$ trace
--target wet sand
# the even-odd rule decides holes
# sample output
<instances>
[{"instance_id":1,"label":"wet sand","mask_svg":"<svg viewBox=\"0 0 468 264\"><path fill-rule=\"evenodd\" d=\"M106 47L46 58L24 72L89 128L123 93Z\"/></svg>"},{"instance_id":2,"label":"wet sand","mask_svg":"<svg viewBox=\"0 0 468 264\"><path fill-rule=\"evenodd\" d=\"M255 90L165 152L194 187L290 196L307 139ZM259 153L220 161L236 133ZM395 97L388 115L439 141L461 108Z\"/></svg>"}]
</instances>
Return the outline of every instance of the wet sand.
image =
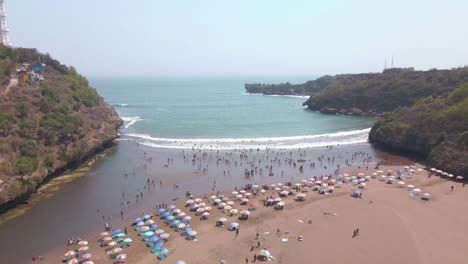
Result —
<instances>
[{"instance_id":1,"label":"wet sand","mask_svg":"<svg viewBox=\"0 0 468 264\"><path fill-rule=\"evenodd\" d=\"M179 150L157 149L136 144L132 142L119 142L118 147L108 156L101 160L84 176L74 181L69 182L40 201L23 214L13 220L0 225L0 263L29 263L32 256L43 255L56 248L62 248L68 237L86 237L102 229L106 221L114 224L122 220L120 214L122 210L125 220L141 211L153 208L159 203L168 202L175 198L183 197L187 189L196 195L217 191L230 190L248 184L266 184L329 174L334 173L338 164L344 168L346 160L353 165L362 164L364 159L374 157L374 161L379 159L380 152L376 152L369 144L361 144L337 146L330 148L313 148L300 150L274 151L249 151L241 158L242 151L226 152L207 151L205 157L199 150ZM244 171L254 160L261 163L253 177L244 177ZM299 170L300 164L299 159L305 159L303 174ZM11 243L14 239L23 242L21 247ZM267 165L272 166L274 175L269 176ZM296 167L288 163L289 158L296 162ZM328 162L327 158L335 156L335 162ZM145 195L136 202L136 194ZM230 161L230 165L223 163L222 158ZM323 155L322 165L317 159ZM281 164L273 160L278 156ZM193 164L192 162L193 154L197 155ZM146 185L149 178L151 189ZM311 162L315 163L315 168L310 167ZM208 166L207 172L202 170Z\"/></svg>"},{"instance_id":2,"label":"wet sand","mask_svg":"<svg viewBox=\"0 0 468 264\"><path fill-rule=\"evenodd\" d=\"M464 189L463 184L434 176L429 178L426 171L405 179L405 186L401 188L377 179L370 179L364 189L362 199L352 198L349 194L357 188L348 184L343 184L332 193L323 196L309 190L305 201L301 202L295 201L295 195L283 199L286 203L284 210L276 210L262 205L264 198L269 195L278 196L272 191L267 191L265 195L250 200L256 201L259 205L246 221L230 217L214 206L208 219L203 221L184 206L185 198L174 202L176 206L194 217L190 222L191 227L198 232L197 241L187 241L178 233L166 226L159 217L152 218L160 227L171 234L165 247L170 250L167 260L159 261L133 229L129 227L129 236L134 240L130 248L123 251L128 255L127 263L174 263L178 260L184 260L188 263L219 263L222 259L229 263L248 263L253 262L253 257L260 249L267 248L275 259L271 263L309 263L313 262L340 263L465 263L468 253L464 248L468 241L468 232L465 227L468 220L468 205L464 202L468 197L468 187ZM97 241L100 236L95 232L92 236L82 238L89 240L93 259L97 263L111 263L115 261L106 254ZM220 217L228 217L228 224L234 221L240 223L239 237L225 228L215 227L215 221ZM63 257L63 253L77 247L70 246L61 248L46 256L43 263L56 263ZM431 199L427 201L409 195L407 184L411 184L431 194ZM352 175L361 173L372 175L373 170L366 170L362 167L351 167L340 171ZM408 164L381 167L382 171L395 170ZM114 224L113 228L129 226L131 219ZM236 202L234 207L242 210L248 208ZM359 227L359 235L354 237L352 231ZM298 241L298 236L303 236L303 241ZM154 213L154 210L148 210L144 213ZM232 196L228 190L224 195ZM283 238L288 238L288 242L282 242ZM201 197L205 203L209 199ZM449 188L454 185L454 192ZM259 240L255 239L259 232Z\"/></svg>"}]
</instances>

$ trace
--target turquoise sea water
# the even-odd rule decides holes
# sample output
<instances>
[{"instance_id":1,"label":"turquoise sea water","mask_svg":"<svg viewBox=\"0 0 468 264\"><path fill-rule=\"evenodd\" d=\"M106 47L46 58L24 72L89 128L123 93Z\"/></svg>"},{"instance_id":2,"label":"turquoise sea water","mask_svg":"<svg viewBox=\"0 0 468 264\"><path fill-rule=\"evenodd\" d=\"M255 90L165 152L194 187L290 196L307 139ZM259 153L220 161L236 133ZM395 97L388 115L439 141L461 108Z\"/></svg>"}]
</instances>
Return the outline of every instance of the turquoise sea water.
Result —
<instances>
[{"instance_id":1,"label":"turquoise sea water","mask_svg":"<svg viewBox=\"0 0 468 264\"><path fill-rule=\"evenodd\" d=\"M367 140L368 128L374 123L374 118L326 115L310 111L303 107L304 97L270 96L245 93L244 82L262 82L275 83L288 81L294 83L304 82L308 78L290 78L286 77L268 78L237 78L90 78L91 84L117 111L124 120L124 125L120 132L123 140L132 140L148 146L163 148L190 148L194 147L224 149L241 148L290 148L307 147L364 142Z\"/></svg>"}]
</instances>

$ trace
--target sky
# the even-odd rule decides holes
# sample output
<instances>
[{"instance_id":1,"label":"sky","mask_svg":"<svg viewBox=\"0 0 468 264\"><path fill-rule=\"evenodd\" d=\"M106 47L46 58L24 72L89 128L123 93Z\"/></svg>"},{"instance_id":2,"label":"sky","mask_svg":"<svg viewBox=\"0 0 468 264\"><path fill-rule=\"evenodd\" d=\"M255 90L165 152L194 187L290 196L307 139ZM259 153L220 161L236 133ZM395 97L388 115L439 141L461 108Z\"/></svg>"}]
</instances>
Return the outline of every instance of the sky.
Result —
<instances>
[{"instance_id":1,"label":"sky","mask_svg":"<svg viewBox=\"0 0 468 264\"><path fill-rule=\"evenodd\" d=\"M33 47L50 54L65 64L75 66L82 74L90 76L299 76L382 71L386 59L389 67L393 56L394 67L412 67L423 70L434 68L442 69L462 66L468 64L468 1L398 0L387 1L373 0L352 1L272 0L160 0L5 0L11 41L16 47Z\"/></svg>"}]
</instances>

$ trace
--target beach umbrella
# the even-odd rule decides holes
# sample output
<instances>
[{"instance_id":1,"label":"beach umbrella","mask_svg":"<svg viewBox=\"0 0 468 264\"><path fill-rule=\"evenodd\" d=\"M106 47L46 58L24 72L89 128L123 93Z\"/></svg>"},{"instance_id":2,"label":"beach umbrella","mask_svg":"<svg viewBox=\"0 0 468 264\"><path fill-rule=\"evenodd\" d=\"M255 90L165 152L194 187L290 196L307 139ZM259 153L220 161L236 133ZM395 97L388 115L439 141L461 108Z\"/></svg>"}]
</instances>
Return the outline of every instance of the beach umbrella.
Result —
<instances>
[{"instance_id":1,"label":"beach umbrella","mask_svg":"<svg viewBox=\"0 0 468 264\"><path fill-rule=\"evenodd\" d=\"M94 264L94 262L92 261L88 261L90 260L84 262L81 264Z\"/></svg>"},{"instance_id":2,"label":"beach umbrella","mask_svg":"<svg viewBox=\"0 0 468 264\"><path fill-rule=\"evenodd\" d=\"M118 247L113 249L108 253L113 254L118 253L122 251L122 248Z\"/></svg>"},{"instance_id":3,"label":"beach umbrella","mask_svg":"<svg viewBox=\"0 0 468 264\"><path fill-rule=\"evenodd\" d=\"M239 227L239 224L235 222L231 222L233 223L230 223L230 227L232 228L236 228Z\"/></svg>"},{"instance_id":4,"label":"beach umbrella","mask_svg":"<svg viewBox=\"0 0 468 264\"><path fill-rule=\"evenodd\" d=\"M259 185L252 185L252 189L258 189L259 187Z\"/></svg>"},{"instance_id":5,"label":"beach umbrella","mask_svg":"<svg viewBox=\"0 0 468 264\"><path fill-rule=\"evenodd\" d=\"M197 213L201 213L205 211L204 208L199 208L196 210Z\"/></svg>"},{"instance_id":6,"label":"beach umbrella","mask_svg":"<svg viewBox=\"0 0 468 264\"><path fill-rule=\"evenodd\" d=\"M148 227L150 227L150 229L154 229L158 228L158 225L156 224L152 224Z\"/></svg>"},{"instance_id":7,"label":"beach umbrella","mask_svg":"<svg viewBox=\"0 0 468 264\"><path fill-rule=\"evenodd\" d=\"M177 228L181 229L186 227L186 224L184 223L179 223L177 226Z\"/></svg>"},{"instance_id":8,"label":"beach umbrella","mask_svg":"<svg viewBox=\"0 0 468 264\"><path fill-rule=\"evenodd\" d=\"M362 173L358 173L359 178L360 177L362 177L366 174Z\"/></svg>"},{"instance_id":9,"label":"beach umbrella","mask_svg":"<svg viewBox=\"0 0 468 264\"><path fill-rule=\"evenodd\" d=\"M186 205L191 205L195 203L195 201L191 199L190 199L186 201Z\"/></svg>"},{"instance_id":10,"label":"beach umbrella","mask_svg":"<svg viewBox=\"0 0 468 264\"><path fill-rule=\"evenodd\" d=\"M188 216L184 216L183 219L184 221L188 221L192 219L192 217L187 215Z\"/></svg>"},{"instance_id":11,"label":"beach umbrella","mask_svg":"<svg viewBox=\"0 0 468 264\"><path fill-rule=\"evenodd\" d=\"M252 193L248 192L244 194L245 197L249 197L252 196Z\"/></svg>"},{"instance_id":12,"label":"beach umbrella","mask_svg":"<svg viewBox=\"0 0 468 264\"><path fill-rule=\"evenodd\" d=\"M197 203L203 202L202 201L202 199L200 198L196 198L193 200Z\"/></svg>"},{"instance_id":13,"label":"beach umbrella","mask_svg":"<svg viewBox=\"0 0 468 264\"><path fill-rule=\"evenodd\" d=\"M143 220L141 217L135 217L137 218L133 218L134 222L139 222ZM163 208L163 210L164 210L164 209Z\"/></svg>"},{"instance_id":14,"label":"beach umbrella","mask_svg":"<svg viewBox=\"0 0 468 264\"><path fill-rule=\"evenodd\" d=\"M233 209L231 208L233 207L228 205L224 207L224 209L229 211L229 210Z\"/></svg>"},{"instance_id":15,"label":"beach umbrella","mask_svg":"<svg viewBox=\"0 0 468 264\"><path fill-rule=\"evenodd\" d=\"M67 262L66 260L66 264L78 264L79 262L77 259L73 258L71 260L70 258Z\"/></svg>"},{"instance_id":16,"label":"beach umbrella","mask_svg":"<svg viewBox=\"0 0 468 264\"><path fill-rule=\"evenodd\" d=\"M109 241L111 242L107 243L107 246L113 246L117 244L117 242L115 241Z\"/></svg>"},{"instance_id":17,"label":"beach umbrella","mask_svg":"<svg viewBox=\"0 0 468 264\"><path fill-rule=\"evenodd\" d=\"M462 176L457 176L456 179L458 180L462 180L465 178Z\"/></svg>"},{"instance_id":18,"label":"beach umbrella","mask_svg":"<svg viewBox=\"0 0 468 264\"><path fill-rule=\"evenodd\" d=\"M241 210L241 215L250 215L250 212L246 210L242 211Z\"/></svg>"},{"instance_id":19,"label":"beach umbrella","mask_svg":"<svg viewBox=\"0 0 468 264\"><path fill-rule=\"evenodd\" d=\"M226 204L231 206L235 204L234 201L228 201Z\"/></svg>"},{"instance_id":20,"label":"beach umbrella","mask_svg":"<svg viewBox=\"0 0 468 264\"><path fill-rule=\"evenodd\" d=\"M414 189L413 188L412 192L421 192L421 189L416 189L418 188Z\"/></svg>"},{"instance_id":21,"label":"beach umbrella","mask_svg":"<svg viewBox=\"0 0 468 264\"><path fill-rule=\"evenodd\" d=\"M249 201L249 199L245 198L244 198L240 200L244 203L250 202Z\"/></svg>"},{"instance_id":22,"label":"beach umbrella","mask_svg":"<svg viewBox=\"0 0 468 264\"><path fill-rule=\"evenodd\" d=\"M161 216L166 217L170 215L170 212L167 211L161 214L163 215Z\"/></svg>"},{"instance_id":23,"label":"beach umbrella","mask_svg":"<svg viewBox=\"0 0 468 264\"><path fill-rule=\"evenodd\" d=\"M124 238L123 242L128 243L130 243L134 241L130 238Z\"/></svg>"},{"instance_id":24,"label":"beach umbrella","mask_svg":"<svg viewBox=\"0 0 468 264\"><path fill-rule=\"evenodd\" d=\"M155 233L152 231L147 231L143 233L138 234L141 236L151 236Z\"/></svg>"},{"instance_id":25,"label":"beach umbrella","mask_svg":"<svg viewBox=\"0 0 468 264\"><path fill-rule=\"evenodd\" d=\"M171 212L173 212L173 214L177 214L181 212L181 210L179 209L175 209Z\"/></svg>"},{"instance_id":26,"label":"beach umbrella","mask_svg":"<svg viewBox=\"0 0 468 264\"><path fill-rule=\"evenodd\" d=\"M226 222L227 220L227 218L220 218L216 221L222 222Z\"/></svg>"},{"instance_id":27,"label":"beach umbrella","mask_svg":"<svg viewBox=\"0 0 468 264\"><path fill-rule=\"evenodd\" d=\"M264 193L267 191L263 189L259 192Z\"/></svg>"},{"instance_id":28,"label":"beach umbrella","mask_svg":"<svg viewBox=\"0 0 468 264\"><path fill-rule=\"evenodd\" d=\"M176 208L176 206L174 205L170 205L169 204L168 209L172 210Z\"/></svg>"},{"instance_id":29,"label":"beach umbrella","mask_svg":"<svg viewBox=\"0 0 468 264\"><path fill-rule=\"evenodd\" d=\"M159 239L159 237L157 236L152 236L150 237L149 237L147 241L158 241Z\"/></svg>"},{"instance_id":30,"label":"beach umbrella","mask_svg":"<svg viewBox=\"0 0 468 264\"><path fill-rule=\"evenodd\" d=\"M231 209L230 212L230 214L235 215L239 212L238 211L237 209Z\"/></svg>"},{"instance_id":31,"label":"beach umbrella","mask_svg":"<svg viewBox=\"0 0 468 264\"><path fill-rule=\"evenodd\" d=\"M103 236L109 236L109 233L107 232L101 232L100 235Z\"/></svg>"},{"instance_id":32,"label":"beach umbrella","mask_svg":"<svg viewBox=\"0 0 468 264\"><path fill-rule=\"evenodd\" d=\"M165 254L169 253L169 250L166 248L165 248L161 250L160 253L161 254Z\"/></svg>"},{"instance_id":33,"label":"beach umbrella","mask_svg":"<svg viewBox=\"0 0 468 264\"><path fill-rule=\"evenodd\" d=\"M287 191L283 191L279 194L283 195L287 195L290 193Z\"/></svg>"},{"instance_id":34,"label":"beach umbrella","mask_svg":"<svg viewBox=\"0 0 468 264\"><path fill-rule=\"evenodd\" d=\"M300 193L296 196L299 198L303 198L307 196L303 193Z\"/></svg>"},{"instance_id":35,"label":"beach umbrella","mask_svg":"<svg viewBox=\"0 0 468 264\"><path fill-rule=\"evenodd\" d=\"M191 208L194 209L196 209L200 207L199 204L193 204Z\"/></svg>"},{"instance_id":36,"label":"beach umbrella","mask_svg":"<svg viewBox=\"0 0 468 264\"><path fill-rule=\"evenodd\" d=\"M272 199L267 199L268 204L269 203L272 203L276 200Z\"/></svg>"},{"instance_id":37,"label":"beach umbrella","mask_svg":"<svg viewBox=\"0 0 468 264\"><path fill-rule=\"evenodd\" d=\"M104 241L110 241L113 239L110 237L105 237L101 240Z\"/></svg>"},{"instance_id":38,"label":"beach umbrella","mask_svg":"<svg viewBox=\"0 0 468 264\"><path fill-rule=\"evenodd\" d=\"M208 212L203 212L202 215L203 216L205 217L210 215L210 213Z\"/></svg>"},{"instance_id":39,"label":"beach umbrella","mask_svg":"<svg viewBox=\"0 0 468 264\"><path fill-rule=\"evenodd\" d=\"M241 194L239 194L234 197L238 199L239 199L243 197L243 195Z\"/></svg>"},{"instance_id":40,"label":"beach umbrella","mask_svg":"<svg viewBox=\"0 0 468 264\"><path fill-rule=\"evenodd\" d=\"M166 239L171 235L167 233L164 233L160 235L161 238Z\"/></svg>"},{"instance_id":41,"label":"beach umbrella","mask_svg":"<svg viewBox=\"0 0 468 264\"><path fill-rule=\"evenodd\" d=\"M122 231L122 229L116 228L118 229L114 229L113 228L112 233L121 233Z\"/></svg>"},{"instance_id":42,"label":"beach umbrella","mask_svg":"<svg viewBox=\"0 0 468 264\"><path fill-rule=\"evenodd\" d=\"M269 251L264 249L262 251L261 249L257 255L263 257L267 258L271 258L271 255Z\"/></svg>"},{"instance_id":43,"label":"beach umbrella","mask_svg":"<svg viewBox=\"0 0 468 264\"><path fill-rule=\"evenodd\" d=\"M148 214L145 214L143 217L144 221L145 220L151 219L152 216Z\"/></svg>"},{"instance_id":44,"label":"beach umbrella","mask_svg":"<svg viewBox=\"0 0 468 264\"><path fill-rule=\"evenodd\" d=\"M283 188L282 189L286 190L289 189L289 186L285 185L281 187Z\"/></svg>"},{"instance_id":45,"label":"beach umbrella","mask_svg":"<svg viewBox=\"0 0 468 264\"><path fill-rule=\"evenodd\" d=\"M208 205L205 203L199 203L199 207L204 207Z\"/></svg>"},{"instance_id":46,"label":"beach umbrella","mask_svg":"<svg viewBox=\"0 0 468 264\"><path fill-rule=\"evenodd\" d=\"M187 227L183 229L184 232L188 232L187 233L192 231L192 228L188 227Z\"/></svg>"},{"instance_id":47,"label":"beach umbrella","mask_svg":"<svg viewBox=\"0 0 468 264\"><path fill-rule=\"evenodd\" d=\"M214 199L213 201L214 203L218 203L222 202L222 200L217 198L218 199Z\"/></svg>"},{"instance_id":48,"label":"beach umbrella","mask_svg":"<svg viewBox=\"0 0 468 264\"><path fill-rule=\"evenodd\" d=\"M159 241L155 243L155 246L158 247L162 247L165 243L163 241Z\"/></svg>"},{"instance_id":49,"label":"beach umbrella","mask_svg":"<svg viewBox=\"0 0 468 264\"><path fill-rule=\"evenodd\" d=\"M430 195L431 197L430 193L424 193L423 196L423 198L428 199L430 199Z\"/></svg>"},{"instance_id":50,"label":"beach umbrella","mask_svg":"<svg viewBox=\"0 0 468 264\"><path fill-rule=\"evenodd\" d=\"M141 232L149 231L151 229L147 226L142 226L140 229Z\"/></svg>"},{"instance_id":51,"label":"beach umbrella","mask_svg":"<svg viewBox=\"0 0 468 264\"><path fill-rule=\"evenodd\" d=\"M283 200L282 199L278 197L279 198L275 198L275 202L279 202Z\"/></svg>"},{"instance_id":52,"label":"beach umbrella","mask_svg":"<svg viewBox=\"0 0 468 264\"><path fill-rule=\"evenodd\" d=\"M158 211L160 213L164 213L166 210L163 208L159 208ZM140 219L140 221L141 221L141 220Z\"/></svg>"},{"instance_id":53,"label":"beach umbrella","mask_svg":"<svg viewBox=\"0 0 468 264\"><path fill-rule=\"evenodd\" d=\"M415 188L415 186L410 184L411 185L407 185L408 188Z\"/></svg>"},{"instance_id":54,"label":"beach umbrella","mask_svg":"<svg viewBox=\"0 0 468 264\"><path fill-rule=\"evenodd\" d=\"M84 259L88 259L92 258L92 254L88 253L85 254L81 257Z\"/></svg>"},{"instance_id":55,"label":"beach umbrella","mask_svg":"<svg viewBox=\"0 0 468 264\"><path fill-rule=\"evenodd\" d=\"M154 230L155 234L161 234L165 232L164 230L160 229L159 229L155 231Z\"/></svg>"},{"instance_id":56,"label":"beach umbrella","mask_svg":"<svg viewBox=\"0 0 468 264\"><path fill-rule=\"evenodd\" d=\"M285 204L285 202L281 201L282 202L278 202L277 205L280 206L284 206Z\"/></svg>"},{"instance_id":57,"label":"beach umbrella","mask_svg":"<svg viewBox=\"0 0 468 264\"><path fill-rule=\"evenodd\" d=\"M247 192L245 190L241 190L240 192L239 190L239 193L244 194Z\"/></svg>"},{"instance_id":58,"label":"beach umbrella","mask_svg":"<svg viewBox=\"0 0 468 264\"><path fill-rule=\"evenodd\" d=\"M369 176L365 176L364 178L368 180L369 180L373 177Z\"/></svg>"},{"instance_id":59,"label":"beach umbrella","mask_svg":"<svg viewBox=\"0 0 468 264\"><path fill-rule=\"evenodd\" d=\"M276 184L271 184L270 187L276 187Z\"/></svg>"},{"instance_id":60,"label":"beach umbrella","mask_svg":"<svg viewBox=\"0 0 468 264\"><path fill-rule=\"evenodd\" d=\"M176 260L175 264L186 264L186 262L181 260L177 261Z\"/></svg>"},{"instance_id":61,"label":"beach umbrella","mask_svg":"<svg viewBox=\"0 0 468 264\"><path fill-rule=\"evenodd\" d=\"M154 224L154 221L150 219L150 220L145 221L145 224L148 225Z\"/></svg>"},{"instance_id":62,"label":"beach umbrella","mask_svg":"<svg viewBox=\"0 0 468 264\"><path fill-rule=\"evenodd\" d=\"M207 211L211 211L212 209L212 207L208 206L204 207L204 210Z\"/></svg>"},{"instance_id":63,"label":"beach umbrella","mask_svg":"<svg viewBox=\"0 0 468 264\"><path fill-rule=\"evenodd\" d=\"M211 199L216 199L218 197L216 195L212 195L208 198Z\"/></svg>"},{"instance_id":64,"label":"beach umbrella","mask_svg":"<svg viewBox=\"0 0 468 264\"><path fill-rule=\"evenodd\" d=\"M83 246L79 248L78 251L80 251L80 252L88 250L90 248L87 246Z\"/></svg>"},{"instance_id":65,"label":"beach umbrella","mask_svg":"<svg viewBox=\"0 0 468 264\"><path fill-rule=\"evenodd\" d=\"M123 260L127 258L127 255L125 254L120 254L115 257L115 258L119 260Z\"/></svg>"},{"instance_id":66,"label":"beach umbrella","mask_svg":"<svg viewBox=\"0 0 468 264\"><path fill-rule=\"evenodd\" d=\"M236 195L240 192L235 191L232 191L231 194Z\"/></svg>"},{"instance_id":67,"label":"beach umbrella","mask_svg":"<svg viewBox=\"0 0 468 264\"><path fill-rule=\"evenodd\" d=\"M223 197L222 200L224 202L229 201L229 198L227 197Z\"/></svg>"},{"instance_id":68,"label":"beach umbrella","mask_svg":"<svg viewBox=\"0 0 468 264\"><path fill-rule=\"evenodd\" d=\"M273 190L278 191L282 190L280 189L282 188L277 187Z\"/></svg>"},{"instance_id":69,"label":"beach umbrella","mask_svg":"<svg viewBox=\"0 0 468 264\"><path fill-rule=\"evenodd\" d=\"M180 223L180 220L175 220L171 223L175 225L176 225Z\"/></svg>"},{"instance_id":70,"label":"beach umbrella","mask_svg":"<svg viewBox=\"0 0 468 264\"><path fill-rule=\"evenodd\" d=\"M171 220L175 218L173 215L170 215L166 217L167 220Z\"/></svg>"},{"instance_id":71,"label":"beach umbrella","mask_svg":"<svg viewBox=\"0 0 468 264\"><path fill-rule=\"evenodd\" d=\"M88 241L81 241L77 243L79 244L77 245L80 245L84 246L88 245Z\"/></svg>"},{"instance_id":72,"label":"beach umbrella","mask_svg":"<svg viewBox=\"0 0 468 264\"><path fill-rule=\"evenodd\" d=\"M63 255L66 257L70 257L75 255L76 253L76 252L72 250L67 252Z\"/></svg>"},{"instance_id":73,"label":"beach umbrella","mask_svg":"<svg viewBox=\"0 0 468 264\"><path fill-rule=\"evenodd\" d=\"M139 222L135 225L139 226L143 226L144 224L144 222Z\"/></svg>"},{"instance_id":74,"label":"beach umbrella","mask_svg":"<svg viewBox=\"0 0 468 264\"><path fill-rule=\"evenodd\" d=\"M186 214L185 212L181 212L177 214L178 219L179 218L181 218L187 215Z\"/></svg>"}]
</instances>

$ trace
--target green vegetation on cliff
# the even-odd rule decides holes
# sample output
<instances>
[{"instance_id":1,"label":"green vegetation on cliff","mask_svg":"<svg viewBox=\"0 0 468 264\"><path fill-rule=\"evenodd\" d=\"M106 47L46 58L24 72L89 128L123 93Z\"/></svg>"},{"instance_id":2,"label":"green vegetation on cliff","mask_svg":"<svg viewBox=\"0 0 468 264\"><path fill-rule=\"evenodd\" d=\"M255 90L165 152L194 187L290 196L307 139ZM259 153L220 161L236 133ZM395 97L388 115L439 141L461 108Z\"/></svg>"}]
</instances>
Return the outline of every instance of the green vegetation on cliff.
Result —
<instances>
[{"instance_id":1,"label":"green vegetation on cliff","mask_svg":"<svg viewBox=\"0 0 468 264\"><path fill-rule=\"evenodd\" d=\"M117 128L121 125L122 121L112 107L105 103L84 77L78 74L74 68L63 65L49 55L40 53L34 49L18 48L14 49L0 45L0 79L2 84L0 89L0 204L10 201L35 189L42 180L52 173L67 167L71 163L78 162L117 137ZM30 81L19 74L30 74L24 70L25 65L42 65L44 78L39 81ZM19 79L18 84L14 79Z\"/></svg>"},{"instance_id":2,"label":"green vegetation on cliff","mask_svg":"<svg viewBox=\"0 0 468 264\"><path fill-rule=\"evenodd\" d=\"M453 173L459 174L468 175L468 83L466 83L449 93L438 96L434 95L429 96L420 100L410 107L402 107L391 113L385 114L373 127L369 135L370 142L379 144L396 149L403 150L419 154L425 157L431 165Z\"/></svg>"}]
</instances>

